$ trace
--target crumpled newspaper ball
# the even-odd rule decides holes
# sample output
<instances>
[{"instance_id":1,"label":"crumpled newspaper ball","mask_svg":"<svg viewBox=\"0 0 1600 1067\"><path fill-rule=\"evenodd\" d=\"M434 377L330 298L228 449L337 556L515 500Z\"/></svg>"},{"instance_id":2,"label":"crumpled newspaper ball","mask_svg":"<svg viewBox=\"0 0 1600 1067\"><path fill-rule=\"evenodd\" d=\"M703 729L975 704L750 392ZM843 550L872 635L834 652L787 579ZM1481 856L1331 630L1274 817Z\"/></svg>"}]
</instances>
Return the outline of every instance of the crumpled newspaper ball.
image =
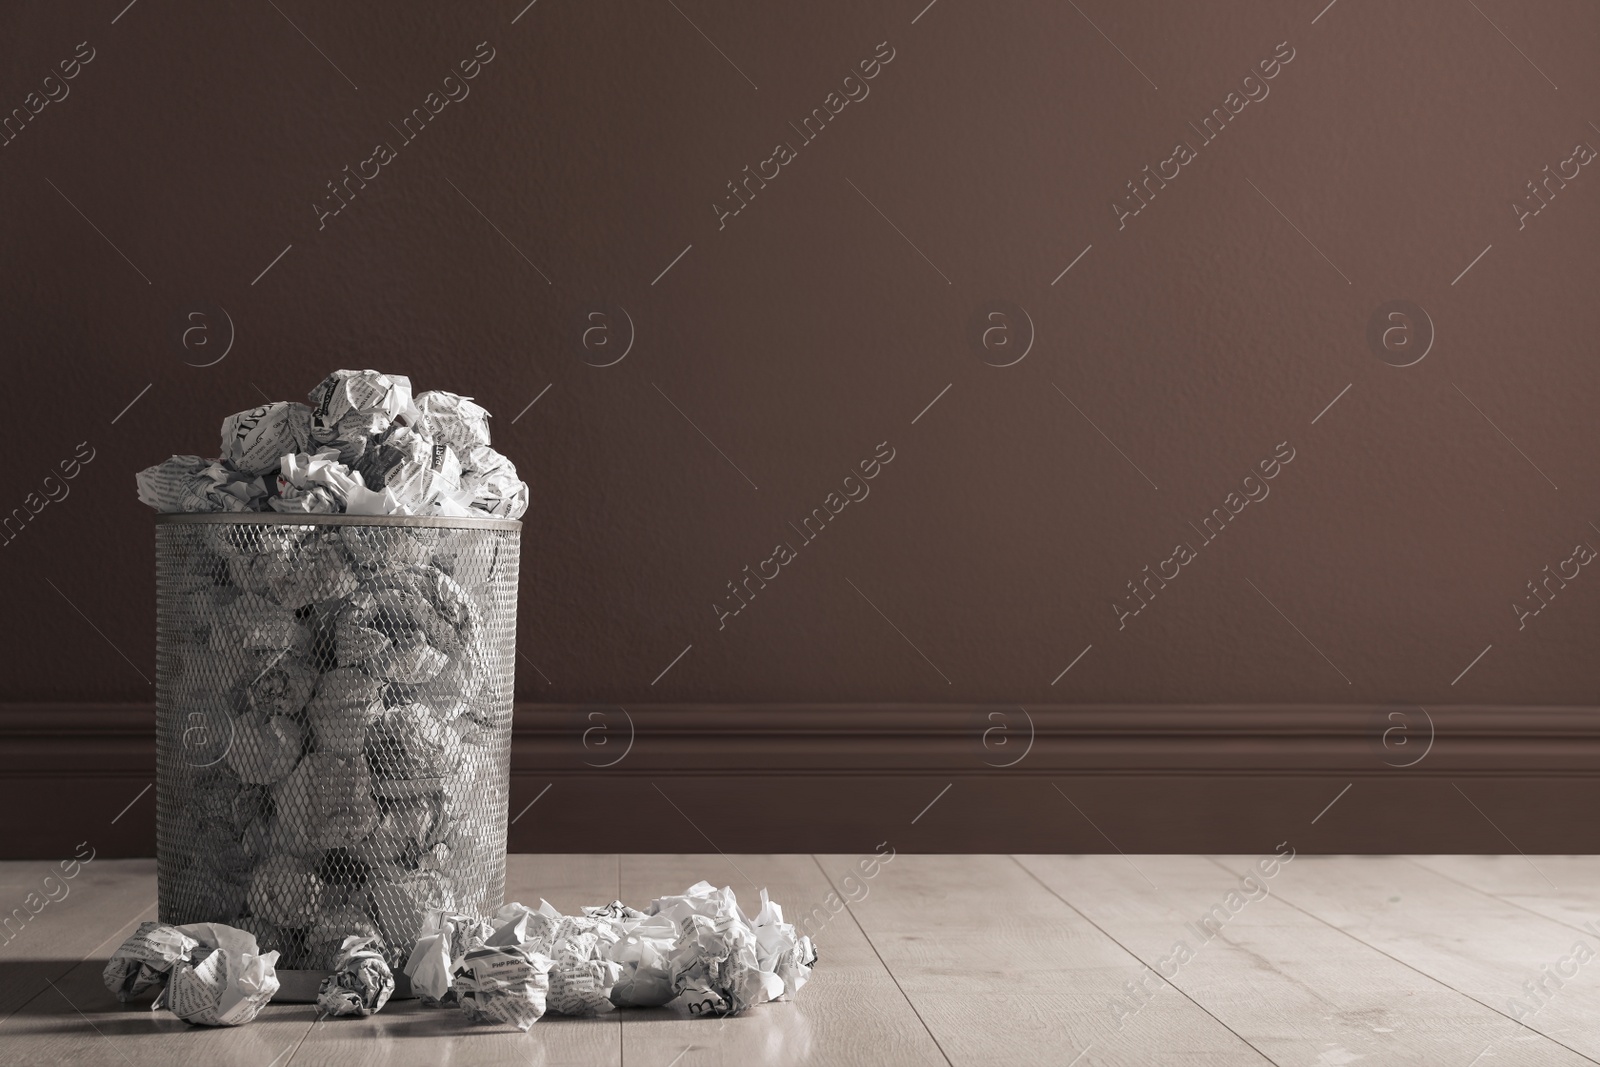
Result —
<instances>
[{"instance_id":1,"label":"crumpled newspaper ball","mask_svg":"<svg viewBox=\"0 0 1600 1067\"><path fill-rule=\"evenodd\" d=\"M275 585L292 573L300 545L306 535L305 530L283 527L241 527L233 527L229 535L218 542L227 564L229 580L238 588L255 594L271 594ZM233 544L234 539L243 540L242 544Z\"/></svg>"},{"instance_id":2,"label":"crumpled newspaper ball","mask_svg":"<svg viewBox=\"0 0 1600 1067\"><path fill-rule=\"evenodd\" d=\"M103 971L103 980L107 988L122 1002L128 1002L159 990L164 986L174 965L187 958L200 945L199 941L179 928L152 921L143 922L115 951Z\"/></svg>"},{"instance_id":3,"label":"crumpled newspaper ball","mask_svg":"<svg viewBox=\"0 0 1600 1067\"><path fill-rule=\"evenodd\" d=\"M816 959L808 938L796 937L793 927L781 922L781 910L770 904L763 892L762 929L767 931L765 950L756 926L744 915L731 888L716 889L702 880L681 895L654 900L649 913L673 920L679 935L667 962L677 1000L693 1014L733 1014L799 990ZM793 973L794 989L775 971L780 962L785 960Z\"/></svg>"},{"instance_id":4,"label":"crumpled newspaper ball","mask_svg":"<svg viewBox=\"0 0 1600 1067\"><path fill-rule=\"evenodd\" d=\"M153 991L159 991L152 1008L168 1008L187 1022L206 1025L238 1025L250 1021L279 989L275 968L278 955L275 951L261 953L251 932L212 922L178 926L146 921L114 952L102 975L107 988L124 1003Z\"/></svg>"},{"instance_id":5,"label":"crumpled newspaper ball","mask_svg":"<svg viewBox=\"0 0 1600 1067\"><path fill-rule=\"evenodd\" d=\"M233 825L238 828L239 839L246 849L258 858L266 853L271 837L271 789L265 786L249 786L238 790L231 803Z\"/></svg>"},{"instance_id":6,"label":"crumpled newspaper ball","mask_svg":"<svg viewBox=\"0 0 1600 1067\"><path fill-rule=\"evenodd\" d=\"M373 491L390 490L398 497L424 508L446 493L454 494L460 490L462 466L459 456L448 444L430 438L408 426L396 425L371 444L354 467L366 488Z\"/></svg>"},{"instance_id":7,"label":"crumpled newspaper ball","mask_svg":"<svg viewBox=\"0 0 1600 1067\"><path fill-rule=\"evenodd\" d=\"M817 960L817 954L809 936L799 934L794 926L784 921L781 906L769 899L767 889L761 891L762 908L751 922L756 938L758 964L761 970L775 975L783 985L782 992L773 996L794 996L808 980Z\"/></svg>"},{"instance_id":8,"label":"crumpled newspaper ball","mask_svg":"<svg viewBox=\"0 0 1600 1067\"><path fill-rule=\"evenodd\" d=\"M528 953L514 946L479 947L467 952L454 967L451 990L467 1018L475 1023L508 1023L525 1032L544 1015L550 983L549 976L552 960L536 953Z\"/></svg>"},{"instance_id":9,"label":"crumpled newspaper ball","mask_svg":"<svg viewBox=\"0 0 1600 1067\"><path fill-rule=\"evenodd\" d=\"M359 894L364 910L375 918L386 947L386 958L394 970L402 970L409 959L416 941L421 934L428 909L420 905L404 885L405 871L397 865L374 865L368 871L364 887Z\"/></svg>"},{"instance_id":10,"label":"crumpled newspaper ball","mask_svg":"<svg viewBox=\"0 0 1600 1067\"><path fill-rule=\"evenodd\" d=\"M250 837L229 837L219 828L204 832L194 845L199 858L178 875L175 892L185 904L183 917L199 920L231 918L241 914L251 874L261 854L261 844L266 839L260 826L247 827ZM204 884L208 877L212 885Z\"/></svg>"},{"instance_id":11,"label":"crumpled newspaper ball","mask_svg":"<svg viewBox=\"0 0 1600 1067\"><path fill-rule=\"evenodd\" d=\"M730 921L720 922L705 915L691 914L680 921L680 938L668 962L676 989L690 1013L735 1014L773 997L773 991L764 980L754 949L754 939L748 929Z\"/></svg>"},{"instance_id":12,"label":"crumpled newspaper ball","mask_svg":"<svg viewBox=\"0 0 1600 1067\"><path fill-rule=\"evenodd\" d=\"M490 672L486 664L487 651L481 643L474 643L461 653L450 655L443 669L431 679L413 686L397 685L394 691L410 702L428 706L442 723L451 724L463 741L472 744L483 743L475 737L469 737L471 724L459 725L456 721L469 712L480 698Z\"/></svg>"},{"instance_id":13,"label":"crumpled newspaper ball","mask_svg":"<svg viewBox=\"0 0 1600 1067\"><path fill-rule=\"evenodd\" d=\"M332 373L310 392L308 399L312 409L311 438L316 442L335 445L343 462L352 465L360 459L372 437L383 433L396 421L414 410L411 385L407 377L370 371L339 370Z\"/></svg>"},{"instance_id":14,"label":"crumpled newspaper ball","mask_svg":"<svg viewBox=\"0 0 1600 1067\"><path fill-rule=\"evenodd\" d=\"M167 983L152 1006L167 1009L193 1025L234 1026L250 1022L280 988L276 973L277 952L259 953L254 936L242 930L218 923L200 923L178 928L200 942L188 957L174 963Z\"/></svg>"},{"instance_id":15,"label":"crumpled newspaper ball","mask_svg":"<svg viewBox=\"0 0 1600 1067\"><path fill-rule=\"evenodd\" d=\"M426 682L437 676L448 665L448 657L430 644L421 633L410 631L369 661L370 668L375 675L386 680L403 684L414 685Z\"/></svg>"},{"instance_id":16,"label":"crumpled newspaper ball","mask_svg":"<svg viewBox=\"0 0 1600 1067\"><path fill-rule=\"evenodd\" d=\"M559 912L542 899L539 909L531 909L518 902L508 903L499 908L491 921L493 932L486 940L490 945L501 946L508 945L522 947L526 951L548 955L555 942L555 931L562 917Z\"/></svg>"},{"instance_id":17,"label":"crumpled newspaper ball","mask_svg":"<svg viewBox=\"0 0 1600 1067\"><path fill-rule=\"evenodd\" d=\"M310 392L308 399L312 407L314 437L322 440L335 424L351 412L373 413L392 423L413 407L411 382L406 376L386 374L370 370L338 370L331 373Z\"/></svg>"},{"instance_id":18,"label":"crumpled newspaper ball","mask_svg":"<svg viewBox=\"0 0 1600 1067\"><path fill-rule=\"evenodd\" d=\"M616 1008L611 999L614 987L622 975L622 966L612 960L599 957L593 935L586 935L581 938L568 940L561 947L552 963L549 1000L551 1008L558 1014L570 1016L590 1016L612 1011Z\"/></svg>"},{"instance_id":19,"label":"crumpled newspaper ball","mask_svg":"<svg viewBox=\"0 0 1600 1067\"><path fill-rule=\"evenodd\" d=\"M139 500L161 513L209 513L263 510L268 491L261 477L233 469L220 461L208 460L193 456L175 456L135 475Z\"/></svg>"},{"instance_id":20,"label":"crumpled newspaper ball","mask_svg":"<svg viewBox=\"0 0 1600 1067\"><path fill-rule=\"evenodd\" d=\"M425 1004L432 1006L449 1002L445 999L452 993L452 964L480 945L494 932L489 923L471 916L456 915L441 907L427 912L414 948L404 966L404 973L410 978L412 989Z\"/></svg>"},{"instance_id":21,"label":"crumpled newspaper ball","mask_svg":"<svg viewBox=\"0 0 1600 1067\"><path fill-rule=\"evenodd\" d=\"M518 476L515 466L509 459L485 444L474 448L462 459L463 472L460 481L461 490L469 499L469 507L497 518L519 518L526 510L528 503L528 487Z\"/></svg>"},{"instance_id":22,"label":"crumpled newspaper ball","mask_svg":"<svg viewBox=\"0 0 1600 1067\"><path fill-rule=\"evenodd\" d=\"M450 655L438 647L460 652L460 631L441 618L433 603L423 594L390 584L401 579L387 576L369 581L361 591L350 597L334 618L334 650L340 667L359 667L376 679L407 685L420 685L435 678L449 665Z\"/></svg>"},{"instance_id":23,"label":"crumpled newspaper ball","mask_svg":"<svg viewBox=\"0 0 1600 1067\"><path fill-rule=\"evenodd\" d=\"M499 834L489 827L468 819L447 817L439 821L441 826L437 841L433 842L420 863L432 862L455 869L485 867L495 863L505 844Z\"/></svg>"},{"instance_id":24,"label":"crumpled newspaper ball","mask_svg":"<svg viewBox=\"0 0 1600 1067\"><path fill-rule=\"evenodd\" d=\"M389 633L373 624L377 623L375 598L370 591L364 590L350 597L333 617L333 648L336 661L340 667L360 667L391 647L394 641Z\"/></svg>"},{"instance_id":25,"label":"crumpled newspaper ball","mask_svg":"<svg viewBox=\"0 0 1600 1067\"><path fill-rule=\"evenodd\" d=\"M609 949L620 937L614 923L605 916L563 916L544 900L536 911L515 903L502 907L496 917L498 926L488 945L514 945L529 953L551 958L548 1009L556 1014L581 1016L613 1011L612 990L622 973L622 966L609 958Z\"/></svg>"},{"instance_id":26,"label":"crumpled newspaper ball","mask_svg":"<svg viewBox=\"0 0 1600 1067\"><path fill-rule=\"evenodd\" d=\"M236 836L254 815L248 799L254 794L241 793L239 782L226 768L219 766L203 769L195 778L188 793L184 816L198 826L214 828L220 836Z\"/></svg>"},{"instance_id":27,"label":"crumpled newspaper ball","mask_svg":"<svg viewBox=\"0 0 1600 1067\"><path fill-rule=\"evenodd\" d=\"M434 821L434 814L430 805L416 799L404 799L382 813L377 827L364 839L352 847L353 854L371 869L383 869L400 865L414 866L416 857L426 843Z\"/></svg>"},{"instance_id":28,"label":"crumpled newspaper ball","mask_svg":"<svg viewBox=\"0 0 1600 1067\"><path fill-rule=\"evenodd\" d=\"M323 979L316 1002L320 1009L334 1016L369 1016L381 1010L395 990L396 983L391 969L378 947L379 942L373 937L351 936L344 940L331 974Z\"/></svg>"},{"instance_id":29,"label":"crumpled newspaper ball","mask_svg":"<svg viewBox=\"0 0 1600 1067\"><path fill-rule=\"evenodd\" d=\"M279 466L280 457L305 450L311 430L311 411L306 405L293 402L272 402L229 416L222 424L221 459L233 469L259 476L275 473Z\"/></svg>"},{"instance_id":30,"label":"crumpled newspaper ball","mask_svg":"<svg viewBox=\"0 0 1600 1067\"><path fill-rule=\"evenodd\" d=\"M450 446L458 456L465 456L472 448L490 445L489 412L470 398L447 392L434 390L415 396L415 405L424 415L432 436Z\"/></svg>"},{"instance_id":31,"label":"crumpled newspaper ball","mask_svg":"<svg viewBox=\"0 0 1600 1067\"><path fill-rule=\"evenodd\" d=\"M423 685L436 677L451 660L469 659L477 645L480 621L472 601L461 585L438 567L426 566L388 573L368 583L361 593L351 599L349 611L352 623L376 630L387 637L391 644L376 651L366 666L372 673L409 685ZM417 649L425 645L430 651L424 664L412 665L413 651L397 658L388 658L399 648ZM473 674L477 665L469 664Z\"/></svg>"}]
</instances>

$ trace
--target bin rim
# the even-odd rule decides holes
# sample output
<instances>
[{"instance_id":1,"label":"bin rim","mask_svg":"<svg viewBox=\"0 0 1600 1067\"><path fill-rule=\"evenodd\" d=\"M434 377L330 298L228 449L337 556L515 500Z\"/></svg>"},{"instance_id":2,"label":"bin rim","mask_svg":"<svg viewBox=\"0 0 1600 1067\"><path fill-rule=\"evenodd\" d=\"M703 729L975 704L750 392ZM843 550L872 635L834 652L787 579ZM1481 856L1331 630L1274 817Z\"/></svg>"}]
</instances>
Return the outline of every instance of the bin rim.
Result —
<instances>
[{"instance_id":1,"label":"bin rim","mask_svg":"<svg viewBox=\"0 0 1600 1067\"><path fill-rule=\"evenodd\" d=\"M154 516L156 525L265 525L326 526L387 526L476 530L521 531L521 520L444 516L405 516L401 515L371 516L342 514L299 514L268 512L223 512L219 513L159 513Z\"/></svg>"}]
</instances>

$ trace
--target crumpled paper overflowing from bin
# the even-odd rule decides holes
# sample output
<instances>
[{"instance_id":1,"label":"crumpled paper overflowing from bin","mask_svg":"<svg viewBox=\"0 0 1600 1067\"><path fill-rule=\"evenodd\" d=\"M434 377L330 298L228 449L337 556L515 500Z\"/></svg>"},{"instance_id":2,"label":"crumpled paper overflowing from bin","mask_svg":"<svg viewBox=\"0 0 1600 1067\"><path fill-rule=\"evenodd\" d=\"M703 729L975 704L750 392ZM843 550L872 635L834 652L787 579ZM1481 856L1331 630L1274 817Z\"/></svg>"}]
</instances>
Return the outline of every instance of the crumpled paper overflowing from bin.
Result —
<instances>
[{"instance_id":1,"label":"crumpled paper overflowing from bin","mask_svg":"<svg viewBox=\"0 0 1600 1067\"><path fill-rule=\"evenodd\" d=\"M105 985L120 1000L126 1002L153 991L157 993L152 1009L167 1008L184 1020L195 1025L232 1026L251 1022L279 989L276 968L278 951L260 952L256 939L251 932L217 923L197 923L180 927L146 921L116 950L102 974Z\"/></svg>"},{"instance_id":2,"label":"crumpled paper overflowing from bin","mask_svg":"<svg viewBox=\"0 0 1600 1067\"><path fill-rule=\"evenodd\" d=\"M510 460L490 447L489 412L471 399L440 390L414 395L408 377L369 370L338 370L309 393L309 404L274 401L225 418L218 459L179 455L137 474L139 499L160 512L226 512L271 511L301 514L405 515L519 518L528 506L528 491Z\"/></svg>"},{"instance_id":3,"label":"crumpled paper overflowing from bin","mask_svg":"<svg viewBox=\"0 0 1600 1067\"><path fill-rule=\"evenodd\" d=\"M623 1007L675 1006L692 1015L733 1015L762 1003L796 995L818 960L810 939L783 920L781 907L761 893L762 906L753 920L740 909L733 891L701 881L681 895L659 898L644 912L617 902L567 917L543 900L536 910L514 902L501 907L491 923L436 912L405 968L415 992L427 1003L457 1003L474 1022L508 1023L525 1031L548 1011L560 1015L593 1015Z\"/></svg>"}]
</instances>

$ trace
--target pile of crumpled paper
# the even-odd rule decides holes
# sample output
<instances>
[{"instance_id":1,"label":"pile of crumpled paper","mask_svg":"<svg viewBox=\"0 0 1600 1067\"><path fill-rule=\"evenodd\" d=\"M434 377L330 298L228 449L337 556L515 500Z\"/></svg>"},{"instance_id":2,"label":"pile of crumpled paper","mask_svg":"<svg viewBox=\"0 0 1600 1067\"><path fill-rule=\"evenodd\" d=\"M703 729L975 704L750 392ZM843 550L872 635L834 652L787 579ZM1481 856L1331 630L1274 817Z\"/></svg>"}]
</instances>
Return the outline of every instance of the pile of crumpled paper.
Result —
<instances>
[{"instance_id":1,"label":"pile of crumpled paper","mask_svg":"<svg viewBox=\"0 0 1600 1067\"><path fill-rule=\"evenodd\" d=\"M506 903L490 920L433 911L403 969L415 994L429 1007L457 1007L473 1022L506 1023L525 1031L548 1012L579 1017L630 1007L674 1006L692 1015L731 1015L759 1004L796 995L818 960L811 940L782 919L782 908L761 891L761 907L753 919L742 911L732 890L700 881L680 895L657 898L646 912L615 902L566 917L542 899L538 908ZM147 921L115 953L103 973L106 986L123 1002L156 991L155 1008L166 1007L193 1024L236 1025L251 1021L277 990L276 952L258 954L252 934L216 923L170 926ZM344 940L332 973L323 980L316 1005L329 1015L368 1016L382 1009L397 986L379 937L352 935Z\"/></svg>"},{"instance_id":2,"label":"pile of crumpled paper","mask_svg":"<svg viewBox=\"0 0 1600 1067\"><path fill-rule=\"evenodd\" d=\"M338 370L309 393L309 404L275 401L228 417L222 424L220 457L175 456L138 474L139 499L162 513L275 511L284 513L519 518L528 507L528 488L509 459L490 447L489 412L469 398L438 390L414 395L408 377L371 371Z\"/></svg>"}]
</instances>

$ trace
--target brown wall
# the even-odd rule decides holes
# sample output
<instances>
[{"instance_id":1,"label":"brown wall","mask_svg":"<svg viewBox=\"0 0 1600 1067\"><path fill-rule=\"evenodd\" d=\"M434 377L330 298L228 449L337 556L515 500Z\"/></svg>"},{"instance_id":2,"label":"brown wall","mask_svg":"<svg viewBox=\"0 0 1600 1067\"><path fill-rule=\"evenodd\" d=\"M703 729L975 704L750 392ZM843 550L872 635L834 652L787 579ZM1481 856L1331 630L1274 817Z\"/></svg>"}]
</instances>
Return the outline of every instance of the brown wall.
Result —
<instances>
[{"instance_id":1,"label":"brown wall","mask_svg":"<svg viewBox=\"0 0 1600 1067\"><path fill-rule=\"evenodd\" d=\"M332 367L371 366L478 397L496 413L496 439L534 488L526 523L518 698L572 704L928 704L1593 706L1600 579L1587 568L1521 630L1512 603L1583 541L1600 547L1600 456L1593 429L1600 167L1586 165L1518 228L1527 183L1600 139L1599 21L1580 0L1547 5L1339 2L933 4L534 3L421 4L14 4L5 15L0 110L19 106L85 40L95 56L0 154L5 205L0 287L8 360L0 507L12 509L85 440L95 459L0 552L10 610L0 613L0 701L148 705L154 657L151 525L131 476L172 452L212 452L221 417L262 399L298 397ZM1369 321L1395 299L1421 306L1437 336L1422 362L1395 368L1368 344ZM885 440L895 458L811 545L790 530ZM1283 441L1295 457L1210 545L1191 529ZM790 129L885 41L894 58L810 145ZM495 56L411 144L391 129L484 40ZM798 556L745 610L717 625L725 584L788 540ZM1124 629L1112 604L1181 542L1197 557ZM1294 55L1210 144L1193 130L1263 59ZM1114 201L1182 139L1196 156L1120 229ZM320 230L316 203L383 140L397 156ZM720 229L716 204L785 140L797 157ZM1009 306L1011 348L980 345L983 314ZM613 347L586 351L583 331L607 308Z\"/></svg>"}]
</instances>

